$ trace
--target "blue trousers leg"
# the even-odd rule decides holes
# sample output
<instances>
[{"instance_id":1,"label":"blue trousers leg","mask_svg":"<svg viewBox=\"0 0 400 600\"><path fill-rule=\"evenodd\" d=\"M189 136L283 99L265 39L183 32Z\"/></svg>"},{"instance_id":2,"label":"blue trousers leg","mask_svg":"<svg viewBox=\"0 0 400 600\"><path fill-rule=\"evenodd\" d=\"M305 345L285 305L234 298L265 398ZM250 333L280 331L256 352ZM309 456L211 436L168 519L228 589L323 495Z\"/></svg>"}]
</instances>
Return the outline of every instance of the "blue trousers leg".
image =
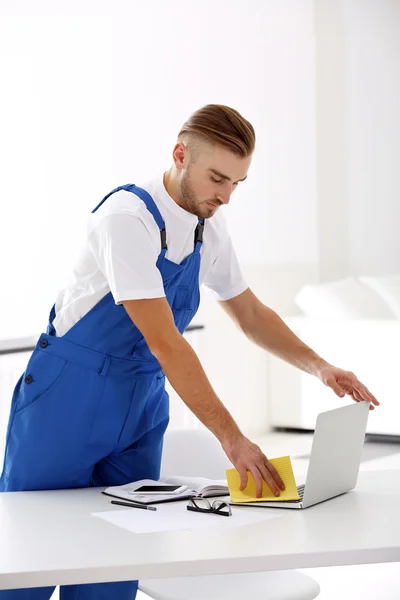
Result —
<instances>
[{"instance_id":1,"label":"blue trousers leg","mask_svg":"<svg viewBox=\"0 0 400 600\"><path fill-rule=\"evenodd\" d=\"M0 600L49 600L51 597L55 589L55 586L51 587L31 588L8 590L0 590Z\"/></svg>"},{"instance_id":2,"label":"blue trousers leg","mask_svg":"<svg viewBox=\"0 0 400 600\"><path fill-rule=\"evenodd\" d=\"M60 600L135 600L138 587L138 581L129 581L127 582L119 582L92 584L65 586L60 586Z\"/></svg>"},{"instance_id":3,"label":"blue trousers leg","mask_svg":"<svg viewBox=\"0 0 400 600\"><path fill-rule=\"evenodd\" d=\"M82 433L86 425L85 421L78 429L79 414L76 405L82 399L78 398L74 404L74 394L64 396L62 389L57 397L44 397L19 410L20 406L26 398L20 390L24 385L22 376L15 387L12 401L6 440L6 448L3 472L0 478L0 492L77 487L89 487L94 464L84 469L80 458L84 453L86 439ZM0 590L0 600L50 600L56 586L48 587Z\"/></svg>"},{"instance_id":4,"label":"blue trousers leg","mask_svg":"<svg viewBox=\"0 0 400 600\"><path fill-rule=\"evenodd\" d=\"M129 447L121 452L113 454L99 462L95 467L92 480L95 485L101 486L120 485L144 478L159 479L163 436L169 420L166 418L150 431ZM91 584L68 586L61 586L60 600L134 600L138 587L138 580L128 582L117 582L105 584Z\"/></svg>"}]
</instances>

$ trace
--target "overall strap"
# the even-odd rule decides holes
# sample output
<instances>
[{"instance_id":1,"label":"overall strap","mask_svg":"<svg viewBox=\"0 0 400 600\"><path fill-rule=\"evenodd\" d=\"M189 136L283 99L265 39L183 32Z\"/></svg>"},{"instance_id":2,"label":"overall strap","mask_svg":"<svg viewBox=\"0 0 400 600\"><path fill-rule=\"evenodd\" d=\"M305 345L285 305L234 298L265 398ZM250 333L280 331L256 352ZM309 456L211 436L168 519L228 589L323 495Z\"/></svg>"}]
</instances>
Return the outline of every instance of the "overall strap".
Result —
<instances>
[{"instance_id":1,"label":"overall strap","mask_svg":"<svg viewBox=\"0 0 400 600\"><path fill-rule=\"evenodd\" d=\"M151 195L145 190L133 184L126 184L116 188L103 198L103 199L92 211L92 213L96 212L99 207L114 193L122 190L131 192L138 196L143 201L155 220L160 230L161 242L161 255L165 255L167 249L165 223Z\"/></svg>"},{"instance_id":2,"label":"overall strap","mask_svg":"<svg viewBox=\"0 0 400 600\"><path fill-rule=\"evenodd\" d=\"M200 252L201 246L203 242L204 224L204 219L199 219L198 224L195 231L194 242L195 248L195 252Z\"/></svg>"}]
</instances>

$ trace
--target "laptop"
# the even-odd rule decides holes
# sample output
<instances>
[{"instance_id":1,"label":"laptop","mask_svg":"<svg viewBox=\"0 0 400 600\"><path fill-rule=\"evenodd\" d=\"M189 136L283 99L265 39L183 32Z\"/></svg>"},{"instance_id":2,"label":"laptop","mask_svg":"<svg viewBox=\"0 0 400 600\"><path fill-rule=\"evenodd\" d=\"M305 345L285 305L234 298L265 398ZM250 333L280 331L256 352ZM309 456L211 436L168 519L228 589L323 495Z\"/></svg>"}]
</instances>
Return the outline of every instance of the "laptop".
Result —
<instances>
[{"instance_id":1,"label":"laptop","mask_svg":"<svg viewBox=\"0 0 400 600\"><path fill-rule=\"evenodd\" d=\"M365 401L356 403L321 413L317 417L307 475L305 484L297 487L301 500L287 501L266 501L246 503L231 503L231 504L243 506L303 509L347 492L353 489L357 482L368 418L370 402Z\"/></svg>"}]
</instances>

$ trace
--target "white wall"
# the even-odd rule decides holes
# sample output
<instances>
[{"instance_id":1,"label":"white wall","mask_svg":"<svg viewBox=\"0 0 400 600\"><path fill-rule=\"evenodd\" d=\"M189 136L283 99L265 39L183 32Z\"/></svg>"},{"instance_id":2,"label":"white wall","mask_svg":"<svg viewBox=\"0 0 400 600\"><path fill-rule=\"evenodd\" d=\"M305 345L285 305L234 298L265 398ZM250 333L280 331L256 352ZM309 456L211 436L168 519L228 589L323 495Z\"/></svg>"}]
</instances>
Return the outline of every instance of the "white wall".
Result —
<instances>
[{"instance_id":1,"label":"white wall","mask_svg":"<svg viewBox=\"0 0 400 600\"><path fill-rule=\"evenodd\" d=\"M2 4L0 10L0 75L3 92L0 97L0 127L1 197L2 215L0 222L1 287L0 292L0 337L5 338L35 334L43 329L57 289L62 285L83 237L86 215L114 182L112 171L111 123L112 107L110 83L112 76L112 48L107 20L98 16L90 17L79 14L70 16L53 14L51 10L42 15L39 7L37 13L8 14Z\"/></svg>"},{"instance_id":2,"label":"white wall","mask_svg":"<svg viewBox=\"0 0 400 600\"><path fill-rule=\"evenodd\" d=\"M400 177L400 84L399 69L400 47L400 3L396 0L315 0L317 123L318 230L320 263L319 276L323 281L348 275L382 274L400 271L400 242L398 234L398 225L400 217L399 191Z\"/></svg>"},{"instance_id":3,"label":"white wall","mask_svg":"<svg viewBox=\"0 0 400 600\"><path fill-rule=\"evenodd\" d=\"M316 132L317 154L316 171L318 195L317 224L318 246L318 279L329 280L341 277L348 274L348 208L349 202L348 183L348 161L346 139L346 96L344 71L346 58L345 54L343 24L338 0L314 0L315 49L316 119Z\"/></svg>"},{"instance_id":4,"label":"white wall","mask_svg":"<svg viewBox=\"0 0 400 600\"><path fill-rule=\"evenodd\" d=\"M317 176L318 194L318 280L326 281L350 275L400 273L399 203L400 143L400 84L399 69L400 47L400 2L388 0L315 0L316 64ZM347 324L318 324L294 319L290 321L297 334L328 360L341 367L353 370L385 405L385 409L370 420L367 431L385 434L398 434L396 401L392 402L394 382L390 379L397 370L390 364L391 356L396 356L396 323L358 322ZM274 358L269 360L270 367L268 397L272 405L268 421L274 425L313 428L318 412L338 404L332 392L308 375L298 372Z\"/></svg>"},{"instance_id":5,"label":"white wall","mask_svg":"<svg viewBox=\"0 0 400 600\"><path fill-rule=\"evenodd\" d=\"M400 3L396 0L376 0L365 2L358 0L341 0L345 37L346 59L345 70L347 113L346 125L348 154L349 226L349 268L352 273L381 274L400 271L400 241L399 234L400 212L400 50Z\"/></svg>"}]
</instances>

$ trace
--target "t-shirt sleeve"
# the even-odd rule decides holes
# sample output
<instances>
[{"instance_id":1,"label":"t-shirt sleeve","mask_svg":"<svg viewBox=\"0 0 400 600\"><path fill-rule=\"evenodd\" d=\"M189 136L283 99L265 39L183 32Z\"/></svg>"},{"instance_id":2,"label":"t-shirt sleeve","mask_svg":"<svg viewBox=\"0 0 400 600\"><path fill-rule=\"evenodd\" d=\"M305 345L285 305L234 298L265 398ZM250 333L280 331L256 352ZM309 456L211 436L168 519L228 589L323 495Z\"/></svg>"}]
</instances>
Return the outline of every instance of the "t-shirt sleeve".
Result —
<instances>
[{"instance_id":1,"label":"t-shirt sleeve","mask_svg":"<svg viewBox=\"0 0 400 600\"><path fill-rule=\"evenodd\" d=\"M219 251L217 256L210 271L203 282L210 294L218 301L222 301L231 299L244 292L248 287L243 275L229 234L226 232L220 245Z\"/></svg>"},{"instance_id":2,"label":"t-shirt sleeve","mask_svg":"<svg viewBox=\"0 0 400 600\"><path fill-rule=\"evenodd\" d=\"M137 216L130 214L111 214L101 219L91 231L88 237L89 244L99 268L107 280L112 294L117 305L125 300L146 299L164 297L165 293L161 274L156 265L161 246L154 238L142 220Z\"/></svg>"}]
</instances>

